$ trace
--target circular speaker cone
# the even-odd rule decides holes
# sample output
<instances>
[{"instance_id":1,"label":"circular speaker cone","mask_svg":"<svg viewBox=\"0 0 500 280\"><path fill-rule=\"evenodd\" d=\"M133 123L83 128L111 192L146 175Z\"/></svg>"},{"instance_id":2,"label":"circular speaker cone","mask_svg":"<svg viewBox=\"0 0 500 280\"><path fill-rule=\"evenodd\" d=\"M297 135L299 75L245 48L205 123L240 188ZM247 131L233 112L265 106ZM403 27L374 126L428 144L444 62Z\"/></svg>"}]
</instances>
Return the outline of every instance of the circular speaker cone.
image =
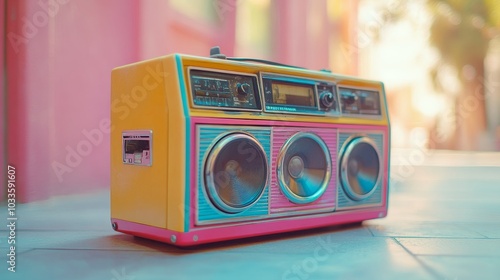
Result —
<instances>
[{"instance_id":1,"label":"circular speaker cone","mask_svg":"<svg viewBox=\"0 0 500 280\"><path fill-rule=\"evenodd\" d=\"M325 192L331 177L331 160L328 148L321 138L314 133L300 132L295 134L285 142L279 153L277 160L277 173L279 185L283 194L292 202L298 204L303 204L312 202L318 199Z\"/></svg>"},{"instance_id":2,"label":"circular speaker cone","mask_svg":"<svg viewBox=\"0 0 500 280\"><path fill-rule=\"evenodd\" d=\"M345 143L348 143L343 150L341 162L341 168L340 173L342 186L349 197L354 200L360 200L366 198L374 192L377 186L380 175L380 160L379 153L374 142L369 137L357 137Z\"/></svg>"},{"instance_id":3,"label":"circular speaker cone","mask_svg":"<svg viewBox=\"0 0 500 280\"><path fill-rule=\"evenodd\" d=\"M216 207L225 212L230 213L238 213L256 203L264 191L267 181L268 167L266 155L262 147L256 139L249 135L244 133L234 133L226 135L222 138L213 146L205 163L205 179L207 194Z\"/></svg>"}]
</instances>

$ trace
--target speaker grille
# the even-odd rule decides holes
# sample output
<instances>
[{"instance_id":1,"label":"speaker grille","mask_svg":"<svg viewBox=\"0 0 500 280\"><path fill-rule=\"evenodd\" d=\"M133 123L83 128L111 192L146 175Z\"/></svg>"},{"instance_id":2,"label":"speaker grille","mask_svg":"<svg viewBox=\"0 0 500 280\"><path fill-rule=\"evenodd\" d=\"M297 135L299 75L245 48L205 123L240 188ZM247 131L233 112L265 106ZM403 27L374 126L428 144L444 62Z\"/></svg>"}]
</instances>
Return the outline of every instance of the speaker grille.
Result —
<instances>
[{"instance_id":1,"label":"speaker grille","mask_svg":"<svg viewBox=\"0 0 500 280\"><path fill-rule=\"evenodd\" d=\"M211 150L205 165L205 182L207 189L207 193L213 203L221 210L228 213L238 213L254 204L262 194L266 185L268 168L266 155L262 147L256 139L245 133L240 132L229 134L225 136L216 143Z\"/></svg>"},{"instance_id":2,"label":"speaker grille","mask_svg":"<svg viewBox=\"0 0 500 280\"><path fill-rule=\"evenodd\" d=\"M381 175L383 154L383 134L371 133L365 136L361 136L355 133L339 133L339 178L340 186L338 189L338 208L348 208L367 207L365 206L380 204L382 200Z\"/></svg>"},{"instance_id":3,"label":"speaker grille","mask_svg":"<svg viewBox=\"0 0 500 280\"><path fill-rule=\"evenodd\" d=\"M208 156L214 145L224 136L234 132L243 130L248 134L254 137L261 145L266 155L270 154L271 133L269 128L264 128L245 126L232 126L210 125L197 125L197 153L196 190L197 202L195 223L201 225L208 224L225 223L234 221L255 219L268 214L268 188L265 188L261 197L250 207L245 210L238 213L230 213L223 211L216 207L211 199L210 199L206 189L205 178L205 163Z\"/></svg>"}]
</instances>

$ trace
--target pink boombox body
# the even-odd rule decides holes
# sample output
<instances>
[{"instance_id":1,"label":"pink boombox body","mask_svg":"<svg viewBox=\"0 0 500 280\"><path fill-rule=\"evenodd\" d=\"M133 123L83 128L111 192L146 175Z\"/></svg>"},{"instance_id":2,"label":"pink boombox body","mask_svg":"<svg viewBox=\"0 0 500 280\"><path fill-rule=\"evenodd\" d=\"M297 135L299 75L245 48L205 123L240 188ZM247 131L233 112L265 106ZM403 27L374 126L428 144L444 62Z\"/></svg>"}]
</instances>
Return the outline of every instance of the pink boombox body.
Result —
<instances>
[{"instance_id":1,"label":"pink boombox body","mask_svg":"<svg viewBox=\"0 0 500 280\"><path fill-rule=\"evenodd\" d=\"M387 215L389 171L390 129L383 83L317 71L288 67L175 54L114 69L112 73L111 117L113 129L111 135L111 217L114 230L181 246L187 246L232 239L356 222L383 217Z\"/></svg>"}]
</instances>

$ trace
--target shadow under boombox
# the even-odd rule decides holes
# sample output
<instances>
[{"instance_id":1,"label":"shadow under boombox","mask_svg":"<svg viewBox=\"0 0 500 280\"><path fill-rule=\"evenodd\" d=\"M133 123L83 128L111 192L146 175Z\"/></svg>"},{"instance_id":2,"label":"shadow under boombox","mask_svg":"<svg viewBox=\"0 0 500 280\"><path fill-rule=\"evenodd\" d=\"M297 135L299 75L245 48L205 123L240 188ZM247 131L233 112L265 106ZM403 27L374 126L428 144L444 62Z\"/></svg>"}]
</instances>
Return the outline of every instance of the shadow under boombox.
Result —
<instances>
[{"instance_id":1,"label":"shadow under boombox","mask_svg":"<svg viewBox=\"0 0 500 280\"><path fill-rule=\"evenodd\" d=\"M111 222L115 230L180 246L187 246L239 238L362 221L386 216L388 203L390 128L384 88L380 82L291 67L173 54L116 68L112 72L111 109Z\"/></svg>"}]
</instances>

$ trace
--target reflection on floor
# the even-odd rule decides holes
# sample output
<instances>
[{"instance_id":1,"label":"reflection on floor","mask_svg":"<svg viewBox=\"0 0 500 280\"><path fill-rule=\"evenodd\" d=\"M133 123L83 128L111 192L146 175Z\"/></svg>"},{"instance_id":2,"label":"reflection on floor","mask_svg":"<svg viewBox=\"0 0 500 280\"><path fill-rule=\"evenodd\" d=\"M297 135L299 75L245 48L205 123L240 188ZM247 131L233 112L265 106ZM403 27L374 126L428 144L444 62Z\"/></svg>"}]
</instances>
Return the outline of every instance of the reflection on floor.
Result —
<instances>
[{"instance_id":1,"label":"reflection on floor","mask_svg":"<svg viewBox=\"0 0 500 280\"><path fill-rule=\"evenodd\" d=\"M369 221L357 226L334 227L213 244L194 249L180 249L164 244L117 233L111 230L109 222L109 196L107 192L55 198L47 201L18 205L16 273L7 271L7 237L9 233L7 226L0 227L0 279L84 279L135 280L158 279L392 279L498 279L500 272L500 155L426 153L424 161L412 162L409 153L394 153L393 177L389 217L384 219ZM7 208L5 204L0 209L1 216L6 218Z\"/></svg>"}]
</instances>

